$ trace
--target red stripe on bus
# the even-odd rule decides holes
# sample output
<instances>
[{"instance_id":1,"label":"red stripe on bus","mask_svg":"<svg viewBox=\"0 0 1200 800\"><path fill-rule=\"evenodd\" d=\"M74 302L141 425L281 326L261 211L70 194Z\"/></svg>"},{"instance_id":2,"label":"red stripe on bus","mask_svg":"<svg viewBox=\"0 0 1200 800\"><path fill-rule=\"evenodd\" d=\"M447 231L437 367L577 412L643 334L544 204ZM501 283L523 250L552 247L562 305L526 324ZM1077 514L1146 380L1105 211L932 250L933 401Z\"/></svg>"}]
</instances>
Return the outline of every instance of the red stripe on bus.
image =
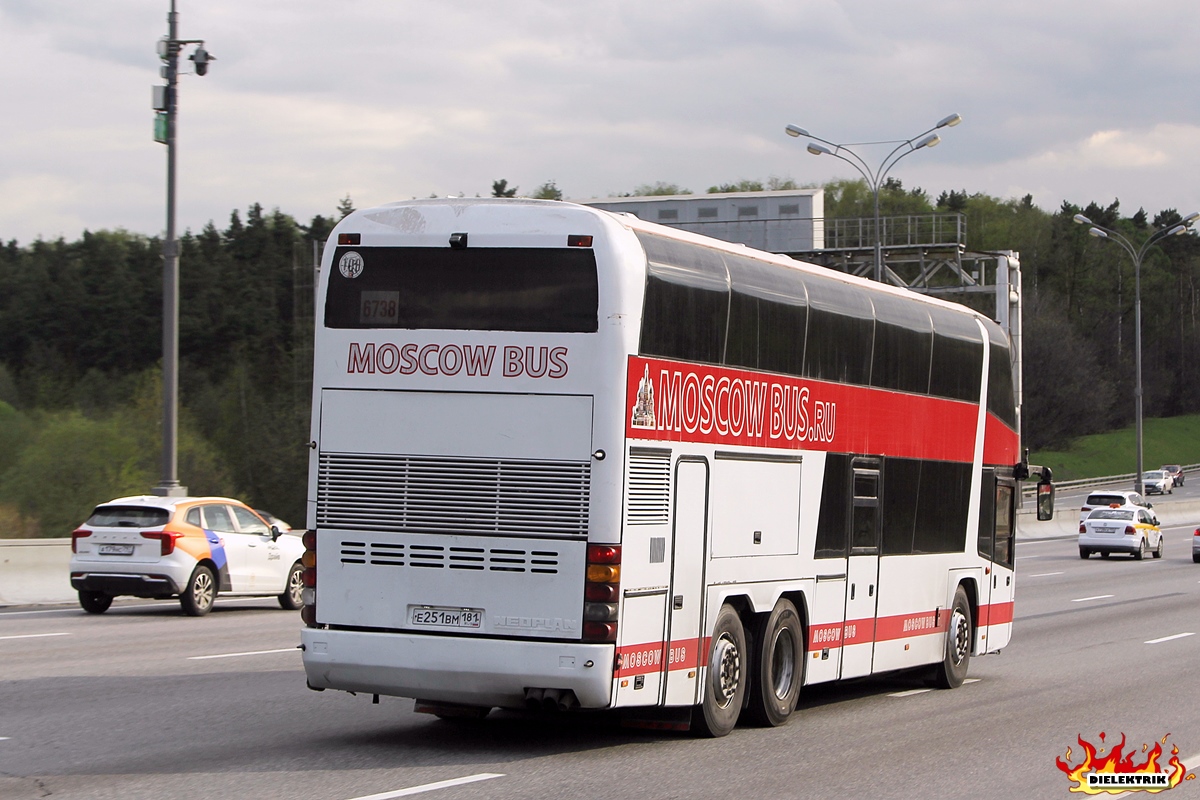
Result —
<instances>
[{"instance_id":1,"label":"red stripe on bus","mask_svg":"<svg viewBox=\"0 0 1200 800\"><path fill-rule=\"evenodd\" d=\"M617 647L614 671L615 677L620 677L661 672L665 666L667 670L693 669L707 665L708 636L697 639L674 640L669 643L669 647L665 647L663 642L653 642Z\"/></svg>"},{"instance_id":2,"label":"red stripe on bus","mask_svg":"<svg viewBox=\"0 0 1200 800\"><path fill-rule=\"evenodd\" d=\"M996 625L1012 623L1014 614L1014 603L1011 601L1007 602L981 606L980 605L978 626Z\"/></svg>"},{"instance_id":3,"label":"red stripe on bus","mask_svg":"<svg viewBox=\"0 0 1200 800\"><path fill-rule=\"evenodd\" d=\"M974 403L743 370L630 356L628 365L626 434L629 438L714 444L881 454L896 457L972 462L979 409ZM997 420L985 429L992 432L991 463L1013 464L1016 460L1016 434Z\"/></svg>"},{"instance_id":4,"label":"red stripe on bus","mask_svg":"<svg viewBox=\"0 0 1200 800\"><path fill-rule=\"evenodd\" d=\"M1014 464L1021 460L1018 434L998 418L990 413L986 416L983 464L1002 465Z\"/></svg>"},{"instance_id":5,"label":"red stripe on bus","mask_svg":"<svg viewBox=\"0 0 1200 800\"><path fill-rule=\"evenodd\" d=\"M944 633L948 628L950 612L944 609L874 618L864 618L835 623L814 624L809 627L807 651L814 652L848 646L905 639ZM662 641L617 647L614 676L621 677L662 672L665 664L667 670L692 669L707 665L710 638L675 640L666 649ZM979 626L1012 623L1014 602L979 606Z\"/></svg>"}]
</instances>

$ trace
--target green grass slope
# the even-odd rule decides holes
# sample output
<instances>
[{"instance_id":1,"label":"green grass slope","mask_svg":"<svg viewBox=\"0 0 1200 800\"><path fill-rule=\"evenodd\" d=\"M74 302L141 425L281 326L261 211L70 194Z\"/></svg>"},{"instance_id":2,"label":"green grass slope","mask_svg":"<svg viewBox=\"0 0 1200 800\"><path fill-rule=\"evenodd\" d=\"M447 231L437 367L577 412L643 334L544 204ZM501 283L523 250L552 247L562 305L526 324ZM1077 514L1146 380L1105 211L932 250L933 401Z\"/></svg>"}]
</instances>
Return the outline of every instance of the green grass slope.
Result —
<instances>
[{"instance_id":1,"label":"green grass slope","mask_svg":"<svg viewBox=\"0 0 1200 800\"><path fill-rule=\"evenodd\" d=\"M1083 437L1074 441L1067 450L1030 453L1030 463L1052 467L1055 480L1069 480L1132 473L1136 470L1135 430L1132 426L1124 429ZM1144 420L1143 431L1144 470L1154 469L1164 464L1200 464L1200 414L1179 417Z\"/></svg>"}]
</instances>

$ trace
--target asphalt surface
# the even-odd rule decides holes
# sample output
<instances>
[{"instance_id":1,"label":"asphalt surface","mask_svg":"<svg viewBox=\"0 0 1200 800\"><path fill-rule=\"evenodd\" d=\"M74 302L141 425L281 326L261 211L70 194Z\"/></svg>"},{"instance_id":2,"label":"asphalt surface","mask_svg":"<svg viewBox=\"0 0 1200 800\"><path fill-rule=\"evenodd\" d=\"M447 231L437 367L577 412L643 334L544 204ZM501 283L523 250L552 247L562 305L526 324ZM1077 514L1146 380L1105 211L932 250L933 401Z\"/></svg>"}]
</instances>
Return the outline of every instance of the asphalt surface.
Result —
<instances>
[{"instance_id":1,"label":"asphalt surface","mask_svg":"<svg viewBox=\"0 0 1200 800\"><path fill-rule=\"evenodd\" d=\"M532 716L495 712L482 722L454 723L412 713L412 701L307 691L300 662L298 616L266 600L222 601L208 618L184 618L175 602L120 601L104 616L90 616L73 607L0 609L0 798L170 799L255 798L349 800L415 790L432 798L822 798L998 798L1069 797L1071 784L1054 763L1070 747L1076 764L1086 741L1110 745L1124 734L1130 747L1152 746L1166 735L1187 767L1200 770L1200 565L1190 561L1191 525L1168 529L1166 557L1138 562L1121 557L1080 561L1073 538L1018 543L1014 642L1003 653L973 660L967 684L954 691L929 691L917 676L899 675L807 689L790 724L778 729L741 728L719 741L620 728L607 716ZM1186 781L1168 797L1200 797L1199 781Z\"/></svg>"}]
</instances>

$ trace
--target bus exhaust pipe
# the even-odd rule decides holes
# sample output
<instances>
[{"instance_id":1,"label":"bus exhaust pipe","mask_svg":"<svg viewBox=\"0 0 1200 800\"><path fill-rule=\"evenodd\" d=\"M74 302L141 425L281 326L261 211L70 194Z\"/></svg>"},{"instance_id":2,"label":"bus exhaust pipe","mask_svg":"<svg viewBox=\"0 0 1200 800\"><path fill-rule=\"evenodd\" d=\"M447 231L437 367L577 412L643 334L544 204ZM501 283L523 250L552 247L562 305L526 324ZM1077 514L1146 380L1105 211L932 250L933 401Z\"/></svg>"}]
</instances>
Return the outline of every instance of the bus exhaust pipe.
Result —
<instances>
[{"instance_id":1,"label":"bus exhaust pipe","mask_svg":"<svg viewBox=\"0 0 1200 800\"><path fill-rule=\"evenodd\" d=\"M558 701L557 708L560 711L569 711L579 706L578 699L572 690L562 690Z\"/></svg>"},{"instance_id":2,"label":"bus exhaust pipe","mask_svg":"<svg viewBox=\"0 0 1200 800\"><path fill-rule=\"evenodd\" d=\"M544 691L542 703L544 709L550 711L559 710L559 705L560 697L562 693L560 689L549 688Z\"/></svg>"},{"instance_id":3,"label":"bus exhaust pipe","mask_svg":"<svg viewBox=\"0 0 1200 800\"><path fill-rule=\"evenodd\" d=\"M532 709L538 708L542 708L543 699L545 690L538 688L527 688L525 691L525 701L527 706Z\"/></svg>"}]
</instances>

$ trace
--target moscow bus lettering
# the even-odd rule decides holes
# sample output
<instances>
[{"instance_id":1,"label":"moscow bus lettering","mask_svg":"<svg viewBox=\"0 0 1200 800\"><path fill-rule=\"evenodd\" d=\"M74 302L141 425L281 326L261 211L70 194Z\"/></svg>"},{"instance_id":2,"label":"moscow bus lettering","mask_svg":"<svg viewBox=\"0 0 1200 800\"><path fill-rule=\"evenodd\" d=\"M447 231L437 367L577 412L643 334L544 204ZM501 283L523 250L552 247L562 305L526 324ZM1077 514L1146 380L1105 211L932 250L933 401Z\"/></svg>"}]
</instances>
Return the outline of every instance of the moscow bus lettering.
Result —
<instances>
[{"instance_id":1,"label":"moscow bus lettering","mask_svg":"<svg viewBox=\"0 0 1200 800\"><path fill-rule=\"evenodd\" d=\"M326 251L318 293L302 644L308 686L416 699L416 709L444 716L485 716L492 707L602 710L721 737L747 717L768 726L787 723L805 686L900 670L918 670L945 689L962 684L972 658L999 651L1011 638L1017 483L1024 477L1009 338L992 319L957 305L620 215L559 202L454 199L415 201L356 211L338 223Z\"/></svg>"}]
</instances>

